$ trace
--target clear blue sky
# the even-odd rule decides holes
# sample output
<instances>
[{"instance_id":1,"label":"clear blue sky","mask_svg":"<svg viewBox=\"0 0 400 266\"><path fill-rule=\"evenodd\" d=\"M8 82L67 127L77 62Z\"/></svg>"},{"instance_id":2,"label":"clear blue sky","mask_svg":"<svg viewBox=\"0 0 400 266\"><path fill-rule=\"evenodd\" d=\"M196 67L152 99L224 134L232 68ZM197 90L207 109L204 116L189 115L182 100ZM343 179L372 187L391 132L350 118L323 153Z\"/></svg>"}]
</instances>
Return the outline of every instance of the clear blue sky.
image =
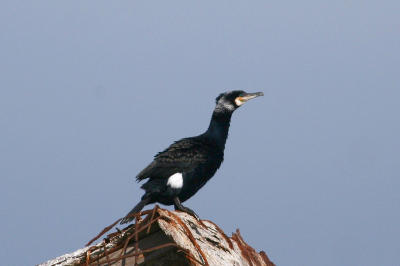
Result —
<instances>
[{"instance_id":1,"label":"clear blue sky","mask_svg":"<svg viewBox=\"0 0 400 266\"><path fill-rule=\"evenodd\" d=\"M29 1L3 0L0 6L0 210L1 263L5 265L32 265L79 248L106 226L126 213L139 199L142 193L133 177L152 160L152 156L175 140L203 132L208 125L216 96L223 91L233 89L265 92L265 97L249 102L234 114L223 166L214 178L186 204L203 218L213 220L228 234L239 227L248 243L258 250L264 249L273 261L283 266L358 265L398 265L400 250L400 168L400 104L400 1L61 1Z\"/></svg>"}]
</instances>

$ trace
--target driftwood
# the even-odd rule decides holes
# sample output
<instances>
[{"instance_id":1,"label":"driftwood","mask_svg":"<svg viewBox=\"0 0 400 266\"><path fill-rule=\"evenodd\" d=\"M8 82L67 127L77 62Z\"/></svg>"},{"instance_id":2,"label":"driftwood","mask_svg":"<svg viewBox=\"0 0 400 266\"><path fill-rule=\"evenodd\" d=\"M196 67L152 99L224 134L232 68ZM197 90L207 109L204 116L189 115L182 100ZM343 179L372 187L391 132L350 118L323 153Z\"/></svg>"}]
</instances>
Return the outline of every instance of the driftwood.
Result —
<instances>
[{"instance_id":1,"label":"driftwood","mask_svg":"<svg viewBox=\"0 0 400 266\"><path fill-rule=\"evenodd\" d=\"M244 241L238 230L229 237L216 225L210 221L203 220L199 221L184 212L170 211L157 207L153 209L136 214L135 223L121 230L108 234L99 244L91 245L94 241L100 238L117 224L120 220L107 227L85 247L72 253L61 256L38 265L40 266L71 265L167 265L261 265L270 266L274 265L268 258L264 251L258 253Z\"/></svg>"}]
</instances>

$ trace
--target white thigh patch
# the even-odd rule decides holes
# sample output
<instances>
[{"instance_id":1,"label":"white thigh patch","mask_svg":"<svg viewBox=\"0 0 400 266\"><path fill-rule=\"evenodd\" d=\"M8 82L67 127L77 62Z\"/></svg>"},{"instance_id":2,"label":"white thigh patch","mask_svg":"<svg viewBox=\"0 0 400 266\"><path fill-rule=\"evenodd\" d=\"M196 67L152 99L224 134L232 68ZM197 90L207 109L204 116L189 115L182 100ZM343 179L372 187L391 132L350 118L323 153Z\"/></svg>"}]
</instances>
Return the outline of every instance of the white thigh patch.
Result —
<instances>
[{"instance_id":1,"label":"white thigh patch","mask_svg":"<svg viewBox=\"0 0 400 266\"><path fill-rule=\"evenodd\" d=\"M182 173L176 173L174 174L168 178L167 186L168 184L171 188L178 189L182 188L183 184L183 178Z\"/></svg>"}]
</instances>

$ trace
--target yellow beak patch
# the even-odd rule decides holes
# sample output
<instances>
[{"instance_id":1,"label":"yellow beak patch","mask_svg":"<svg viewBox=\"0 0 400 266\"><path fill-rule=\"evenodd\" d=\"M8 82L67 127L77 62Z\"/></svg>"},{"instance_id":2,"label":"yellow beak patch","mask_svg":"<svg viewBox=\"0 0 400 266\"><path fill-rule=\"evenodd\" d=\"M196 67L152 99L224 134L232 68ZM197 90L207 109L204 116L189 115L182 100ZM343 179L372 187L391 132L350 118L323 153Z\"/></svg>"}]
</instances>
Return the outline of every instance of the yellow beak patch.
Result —
<instances>
[{"instance_id":1,"label":"yellow beak patch","mask_svg":"<svg viewBox=\"0 0 400 266\"><path fill-rule=\"evenodd\" d=\"M245 97L240 97L240 96L236 98L235 101L236 105L239 106L243 105L247 100Z\"/></svg>"}]
</instances>

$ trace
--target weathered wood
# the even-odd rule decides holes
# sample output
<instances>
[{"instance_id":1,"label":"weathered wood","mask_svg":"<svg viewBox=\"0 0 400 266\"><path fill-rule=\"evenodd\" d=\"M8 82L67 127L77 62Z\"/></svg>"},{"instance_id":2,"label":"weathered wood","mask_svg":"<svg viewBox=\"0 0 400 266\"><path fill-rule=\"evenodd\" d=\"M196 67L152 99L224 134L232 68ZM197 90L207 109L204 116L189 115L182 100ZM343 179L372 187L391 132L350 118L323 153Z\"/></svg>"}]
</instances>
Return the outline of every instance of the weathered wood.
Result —
<instances>
[{"instance_id":1,"label":"weathered wood","mask_svg":"<svg viewBox=\"0 0 400 266\"><path fill-rule=\"evenodd\" d=\"M59 257L41 264L38 266L73 265L111 265L115 266L124 265L232 265L238 266L259 265L274 266L263 251L259 253L245 243L238 230L229 239L220 228L210 221L199 221L186 213L161 209L156 206L154 210L143 212L148 215L143 219L139 216L135 224L129 226L122 230L109 234L99 243Z\"/></svg>"}]
</instances>

